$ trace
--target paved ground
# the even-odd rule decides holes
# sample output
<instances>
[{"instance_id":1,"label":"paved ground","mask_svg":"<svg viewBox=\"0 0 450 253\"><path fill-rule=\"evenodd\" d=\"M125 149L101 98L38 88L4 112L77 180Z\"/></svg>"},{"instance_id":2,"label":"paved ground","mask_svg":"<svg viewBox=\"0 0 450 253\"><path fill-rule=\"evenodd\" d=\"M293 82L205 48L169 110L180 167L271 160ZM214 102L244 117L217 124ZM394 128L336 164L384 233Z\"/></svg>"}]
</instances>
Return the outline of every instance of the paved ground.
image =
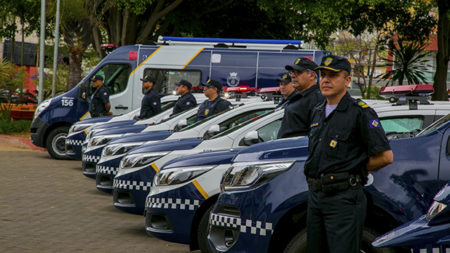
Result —
<instances>
[{"instance_id":1,"label":"paved ground","mask_svg":"<svg viewBox=\"0 0 450 253\"><path fill-rule=\"evenodd\" d=\"M81 161L60 161L50 159L47 151L38 151L23 147L12 146L2 141L0 147L0 252L132 252L189 252L189 247L185 245L166 242L149 236L145 233L144 222L144 217L125 213L113 207L112 202L112 196L99 191L95 187L95 181L82 175L80 167Z\"/></svg>"}]
</instances>

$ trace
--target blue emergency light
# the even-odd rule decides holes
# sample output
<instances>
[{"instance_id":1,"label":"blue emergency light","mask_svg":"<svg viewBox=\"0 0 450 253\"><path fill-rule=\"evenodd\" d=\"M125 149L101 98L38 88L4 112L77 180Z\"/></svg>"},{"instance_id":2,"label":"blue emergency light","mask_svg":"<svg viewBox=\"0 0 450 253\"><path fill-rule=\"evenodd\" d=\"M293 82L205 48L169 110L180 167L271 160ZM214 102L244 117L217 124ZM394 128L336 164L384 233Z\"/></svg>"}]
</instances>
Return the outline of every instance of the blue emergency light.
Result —
<instances>
[{"instance_id":1,"label":"blue emergency light","mask_svg":"<svg viewBox=\"0 0 450 253\"><path fill-rule=\"evenodd\" d=\"M213 38L183 37L165 36L161 36L159 40L166 41L191 42L217 43L231 43L254 44L284 44L301 45L303 41L299 40L282 40L260 39L233 39L217 38Z\"/></svg>"}]
</instances>

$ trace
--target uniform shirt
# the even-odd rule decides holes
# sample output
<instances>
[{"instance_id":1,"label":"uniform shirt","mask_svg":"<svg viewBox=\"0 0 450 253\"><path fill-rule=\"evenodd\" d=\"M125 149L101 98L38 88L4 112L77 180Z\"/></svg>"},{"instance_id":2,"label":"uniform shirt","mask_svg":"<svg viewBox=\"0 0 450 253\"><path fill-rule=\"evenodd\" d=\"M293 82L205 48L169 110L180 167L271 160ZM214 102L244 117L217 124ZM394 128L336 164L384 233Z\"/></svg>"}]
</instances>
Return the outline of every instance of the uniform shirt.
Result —
<instances>
[{"instance_id":1,"label":"uniform shirt","mask_svg":"<svg viewBox=\"0 0 450 253\"><path fill-rule=\"evenodd\" d=\"M339 103L335 110L325 119L325 107L326 101L318 105L313 111L313 115L309 137L309 146L308 148L310 155L305 163L305 175L308 177L318 178L321 174L340 172L347 172L360 175L364 181L367 175L366 163L369 157L377 153L391 149L388 141L375 111L371 108L363 101L354 99L347 93Z\"/></svg>"},{"instance_id":2,"label":"uniform shirt","mask_svg":"<svg viewBox=\"0 0 450 253\"><path fill-rule=\"evenodd\" d=\"M110 102L109 99L109 92L107 88L103 85L99 87L99 88L95 90L91 97L91 101L89 111L90 113L93 117L100 116L107 113L105 106L106 104Z\"/></svg>"},{"instance_id":3,"label":"uniform shirt","mask_svg":"<svg viewBox=\"0 0 450 253\"><path fill-rule=\"evenodd\" d=\"M324 98L321 94L318 85L313 85L313 86L302 92L301 93L295 92L288 97L287 101L284 106L285 110L280 129L279 129L277 138L285 138L297 136L307 136L309 132L311 121L312 112L315 106L324 101Z\"/></svg>"},{"instance_id":4,"label":"uniform shirt","mask_svg":"<svg viewBox=\"0 0 450 253\"><path fill-rule=\"evenodd\" d=\"M205 118L210 116L232 108L232 106L230 102L226 100L219 97L216 98L216 99L212 101L206 100L200 105L197 115L197 121L199 121Z\"/></svg>"},{"instance_id":5,"label":"uniform shirt","mask_svg":"<svg viewBox=\"0 0 450 253\"><path fill-rule=\"evenodd\" d=\"M146 92L142 100L141 105L141 109L139 117L139 119L146 119L151 117L161 112L161 108L160 95L154 89L150 89L150 90Z\"/></svg>"},{"instance_id":6,"label":"uniform shirt","mask_svg":"<svg viewBox=\"0 0 450 253\"><path fill-rule=\"evenodd\" d=\"M179 113L186 110L194 107L197 106L196 98L191 94L193 93L188 92L180 97L177 101L173 109L172 115L175 114Z\"/></svg>"}]
</instances>

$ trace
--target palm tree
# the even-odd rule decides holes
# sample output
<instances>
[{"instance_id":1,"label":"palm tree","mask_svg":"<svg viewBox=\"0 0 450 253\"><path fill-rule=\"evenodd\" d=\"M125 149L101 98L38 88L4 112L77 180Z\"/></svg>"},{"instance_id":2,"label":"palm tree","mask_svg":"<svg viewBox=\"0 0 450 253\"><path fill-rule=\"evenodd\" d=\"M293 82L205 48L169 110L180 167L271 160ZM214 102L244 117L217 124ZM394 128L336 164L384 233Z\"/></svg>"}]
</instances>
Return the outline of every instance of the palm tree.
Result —
<instances>
[{"instance_id":1,"label":"palm tree","mask_svg":"<svg viewBox=\"0 0 450 253\"><path fill-rule=\"evenodd\" d=\"M387 85L393 85L395 81L398 81L398 85L402 85L405 78L409 84L414 84L425 83L426 81L425 73L428 67L426 57L428 56L428 52L424 49L425 45L422 45L416 42L405 42L400 39L395 42L392 41L388 44L391 49L388 54L392 60L385 58L381 59L388 62L385 66L393 67L392 70L388 71L384 74L379 75L380 78L388 81Z\"/></svg>"}]
</instances>

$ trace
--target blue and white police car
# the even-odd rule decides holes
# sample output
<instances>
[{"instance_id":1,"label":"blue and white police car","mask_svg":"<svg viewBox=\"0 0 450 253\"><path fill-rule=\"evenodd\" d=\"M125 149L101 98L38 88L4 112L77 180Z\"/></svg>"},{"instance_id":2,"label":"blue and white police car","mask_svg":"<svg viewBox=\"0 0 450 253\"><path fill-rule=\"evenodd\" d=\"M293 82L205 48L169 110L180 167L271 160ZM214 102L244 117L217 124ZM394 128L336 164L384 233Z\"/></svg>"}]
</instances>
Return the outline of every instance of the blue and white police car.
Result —
<instances>
[{"instance_id":1,"label":"blue and white police car","mask_svg":"<svg viewBox=\"0 0 450 253\"><path fill-rule=\"evenodd\" d=\"M303 171L304 163L308 156L307 137L297 139L283 140L260 144L241 150L233 160L233 166L224 174L221 185L222 191L210 216L210 228L208 238L213 249L218 252L304 252L306 244L306 229L305 225L308 188ZM390 143L395 156L394 163L381 170L372 173L364 189L368 199L367 217L363 235L362 249L366 252L395 252L390 249L376 249L371 246L371 242L382 233L421 215L431 203L434 195L450 178L450 161L447 147L450 140L450 114L420 132L416 137L393 140Z\"/></svg>"},{"instance_id":2,"label":"blue and white police car","mask_svg":"<svg viewBox=\"0 0 450 253\"><path fill-rule=\"evenodd\" d=\"M167 137L166 140L175 140L188 138L207 139L212 136L221 132L225 131L250 119L274 110L276 105L272 102L255 102L253 103L243 104L240 106L235 106L234 109L223 112L219 114L208 117L183 128L176 132L169 131L170 136ZM96 166L96 174L97 188L101 190L111 191L114 177L117 172L121 159L131 150L139 146L148 145L156 142L150 133L140 133L114 139L104 148L100 159Z\"/></svg>"}]
</instances>

